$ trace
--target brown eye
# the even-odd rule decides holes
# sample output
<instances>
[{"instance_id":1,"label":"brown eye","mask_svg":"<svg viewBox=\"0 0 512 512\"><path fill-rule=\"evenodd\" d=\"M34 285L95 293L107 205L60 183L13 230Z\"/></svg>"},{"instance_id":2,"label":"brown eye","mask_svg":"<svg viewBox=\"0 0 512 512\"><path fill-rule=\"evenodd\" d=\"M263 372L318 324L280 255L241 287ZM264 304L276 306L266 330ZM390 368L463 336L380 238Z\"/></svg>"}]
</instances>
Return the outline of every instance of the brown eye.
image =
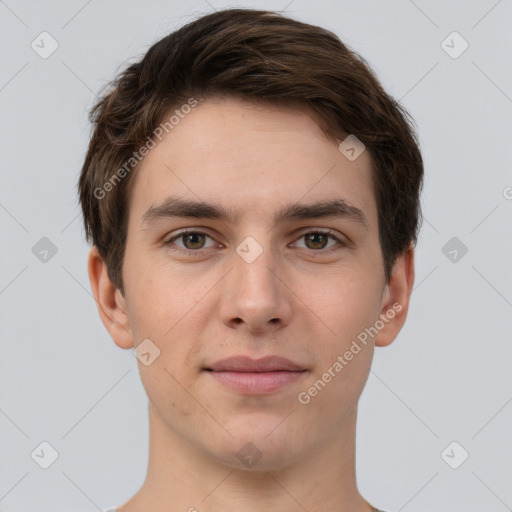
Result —
<instances>
[{"instance_id":1,"label":"brown eye","mask_svg":"<svg viewBox=\"0 0 512 512\"><path fill-rule=\"evenodd\" d=\"M315 249L324 249L328 241L328 235L321 233L311 233L305 235L306 245L311 244L308 248Z\"/></svg>"},{"instance_id":2,"label":"brown eye","mask_svg":"<svg viewBox=\"0 0 512 512\"><path fill-rule=\"evenodd\" d=\"M311 231L303 233L298 240L305 239L305 247L300 247L303 248L310 249L316 251L328 250L337 245L343 248L346 244L331 231ZM330 238L334 243L327 247Z\"/></svg>"},{"instance_id":3,"label":"brown eye","mask_svg":"<svg viewBox=\"0 0 512 512\"><path fill-rule=\"evenodd\" d=\"M180 235L181 238L184 242L185 248L193 250L196 249L201 249L204 242L204 238L205 238L204 234L198 233L189 233Z\"/></svg>"},{"instance_id":4,"label":"brown eye","mask_svg":"<svg viewBox=\"0 0 512 512\"><path fill-rule=\"evenodd\" d=\"M164 242L164 244L175 250L192 253L201 253L206 250L205 243L207 238L211 239L211 237L205 233L193 230L188 230L181 232ZM175 243L180 242L182 243Z\"/></svg>"}]
</instances>

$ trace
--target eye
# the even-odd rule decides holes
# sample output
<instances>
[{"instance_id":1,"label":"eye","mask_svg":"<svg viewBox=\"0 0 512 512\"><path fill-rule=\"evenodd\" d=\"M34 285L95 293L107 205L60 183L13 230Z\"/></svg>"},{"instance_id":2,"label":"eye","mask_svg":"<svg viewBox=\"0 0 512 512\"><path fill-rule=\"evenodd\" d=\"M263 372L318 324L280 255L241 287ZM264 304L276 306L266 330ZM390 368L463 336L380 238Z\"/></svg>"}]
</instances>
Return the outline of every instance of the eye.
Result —
<instances>
[{"instance_id":1,"label":"eye","mask_svg":"<svg viewBox=\"0 0 512 512\"><path fill-rule=\"evenodd\" d=\"M165 241L164 244L175 250L180 250L190 254L201 254L206 251L205 244L206 237L213 241L209 235L201 231L192 229L188 229L180 232ZM305 247L298 247L312 250L315 252L320 252L330 249L337 244L341 247L346 247L347 243L340 239L333 230L314 230L305 232L299 236L298 240L305 239ZM180 246L174 242L180 239L184 246ZM327 246L329 239L334 242L331 246ZM218 244L214 243L208 247L218 247ZM172 246L177 246L179 249L175 249Z\"/></svg>"},{"instance_id":2,"label":"eye","mask_svg":"<svg viewBox=\"0 0 512 512\"><path fill-rule=\"evenodd\" d=\"M342 241L333 231L328 230L324 231L316 230L302 233L298 240L305 239L306 249L311 249L315 251L324 250L329 239L333 240L335 243L326 249L328 249L332 248L336 243L341 246L346 246L347 244Z\"/></svg>"},{"instance_id":3,"label":"eye","mask_svg":"<svg viewBox=\"0 0 512 512\"><path fill-rule=\"evenodd\" d=\"M201 253L204 248L203 245L206 237L211 239L211 237L205 233L200 231L189 229L191 230L184 230L179 233L171 238L165 241L164 244L169 246L174 245L174 241L181 239L185 246L180 248L188 252Z\"/></svg>"}]
</instances>

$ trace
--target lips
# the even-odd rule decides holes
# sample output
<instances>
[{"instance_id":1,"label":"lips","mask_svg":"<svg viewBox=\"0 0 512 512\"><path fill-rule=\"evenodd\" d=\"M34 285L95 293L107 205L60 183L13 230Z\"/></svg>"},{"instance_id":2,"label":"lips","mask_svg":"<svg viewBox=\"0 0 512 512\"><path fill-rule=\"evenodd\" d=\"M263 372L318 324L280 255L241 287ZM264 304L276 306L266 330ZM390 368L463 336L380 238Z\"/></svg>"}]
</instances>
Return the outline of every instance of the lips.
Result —
<instances>
[{"instance_id":1,"label":"lips","mask_svg":"<svg viewBox=\"0 0 512 512\"><path fill-rule=\"evenodd\" d=\"M213 379L232 391L245 395L260 395L271 394L291 385L306 374L307 370L299 365L285 358L277 356L270 356L255 360L245 356L236 356L216 362L210 368L204 368Z\"/></svg>"},{"instance_id":2,"label":"lips","mask_svg":"<svg viewBox=\"0 0 512 512\"><path fill-rule=\"evenodd\" d=\"M269 356L255 360L247 356L236 356L218 361L211 366L204 369L219 372L246 372L257 373L281 371L289 371L293 372L306 370L304 368L293 362L285 358L278 356Z\"/></svg>"}]
</instances>

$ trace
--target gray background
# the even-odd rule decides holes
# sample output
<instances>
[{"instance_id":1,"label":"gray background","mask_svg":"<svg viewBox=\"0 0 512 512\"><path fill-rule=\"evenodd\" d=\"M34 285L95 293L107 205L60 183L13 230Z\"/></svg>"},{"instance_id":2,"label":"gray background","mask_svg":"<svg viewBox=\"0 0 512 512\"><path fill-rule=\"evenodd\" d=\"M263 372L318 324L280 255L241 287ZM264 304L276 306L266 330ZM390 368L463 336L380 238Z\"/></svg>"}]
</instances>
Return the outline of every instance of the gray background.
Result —
<instances>
[{"instance_id":1,"label":"gray background","mask_svg":"<svg viewBox=\"0 0 512 512\"><path fill-rule=\"evenodd\" d=\"M303 0L229 3L216 0L183 3L159 0L145 1L0 1L0 37L2 61L0 72L0 157L1 161L0 218L2 237L0 292L1 333L0 382L0 511L96 511L123 503L139 488L145 476L148 444L147 401L132 352L117 349L101 323L90 290L86 267L88 251L74 189L88 141L87 111L102 85L129 59L140 58L154 41L199 15L230 6L283 9L292 17L328 28L368 60L389 92L402 101L417 122L426 168L423 204L425 219L416 252L416 280L407 324L391 347L377 349L369 380L360 402L357 447L357 474L360 491L368 500L389 512L500 512L512 509L512 380L511 373L512 253L511 230L512 206L511 140L512 130L512 1L307 1ZM30 456L44 440L58 451L58 459L45 471ZM470 44L467 50L455 59L444 50L441 42L455 30ZM60 46L45 60L30 46L46 30ZM58 248L42 262L33 248L45 236ZM452 54L462 48L460 39L448 39ZM464 449L470 456L457 470L449 466L459 464ZM455 440L460 446L441 454ZM453 236L457 245L442 249ZM462 256L461 242L469 251Z\"/></svg>"}]
</instances>

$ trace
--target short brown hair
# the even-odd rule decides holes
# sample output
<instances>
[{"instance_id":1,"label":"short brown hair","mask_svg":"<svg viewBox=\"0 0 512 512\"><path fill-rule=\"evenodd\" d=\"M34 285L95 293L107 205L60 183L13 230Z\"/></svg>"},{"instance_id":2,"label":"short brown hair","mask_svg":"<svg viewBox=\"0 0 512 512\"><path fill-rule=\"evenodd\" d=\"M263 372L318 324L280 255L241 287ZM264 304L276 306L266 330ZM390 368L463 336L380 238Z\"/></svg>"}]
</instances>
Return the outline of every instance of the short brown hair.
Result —
<instances>
[{"instance_id":1,"label":"short brown hair","mask_svg":"<svg viewBox=\"0 0 512 512\"><path fill-rule=\"evenodd\" d=\"M385 92L367 62L347 47L330 31L291 19L276 12L245 9L227 9L204 16L186 25L155 43L140 61L130 65L109 84L109 90L102 95L89 113L93 131L78 184L87 242L93 242L107 266L110 279L123 294L122 267L126 242L130 193L136 168L131 173L126 164L171 111L193 98L203 99L218 95L232 95L259 102L294 105L310 111L330 141L353 133L371 154L373 186L378 211L379 233L385 275L388 282L396 258L416 242L421 222L420 192L423 184L423 163L412 119L404 108Z\"/></svg>"}]
</instances>

